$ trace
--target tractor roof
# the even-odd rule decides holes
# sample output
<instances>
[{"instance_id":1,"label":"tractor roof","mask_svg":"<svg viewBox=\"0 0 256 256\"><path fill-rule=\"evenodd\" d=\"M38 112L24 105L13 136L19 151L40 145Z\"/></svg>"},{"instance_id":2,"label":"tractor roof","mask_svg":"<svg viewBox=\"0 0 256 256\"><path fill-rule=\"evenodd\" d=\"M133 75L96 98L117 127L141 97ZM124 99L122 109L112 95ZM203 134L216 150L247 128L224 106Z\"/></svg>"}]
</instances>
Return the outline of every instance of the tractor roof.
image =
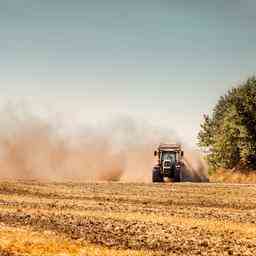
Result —
<instances>
[{"instance_id":1,"label":"tractor roof","mask_svg":"<svg viewBox=\"0 0 256 256\"><path fill-rule=\"evenodd\" d=\"M158 150L166 151L171 150L176 151L180 151L181 149L181 145L179 144L161 144L158 146Z\"/></svg>"}]
</instances>

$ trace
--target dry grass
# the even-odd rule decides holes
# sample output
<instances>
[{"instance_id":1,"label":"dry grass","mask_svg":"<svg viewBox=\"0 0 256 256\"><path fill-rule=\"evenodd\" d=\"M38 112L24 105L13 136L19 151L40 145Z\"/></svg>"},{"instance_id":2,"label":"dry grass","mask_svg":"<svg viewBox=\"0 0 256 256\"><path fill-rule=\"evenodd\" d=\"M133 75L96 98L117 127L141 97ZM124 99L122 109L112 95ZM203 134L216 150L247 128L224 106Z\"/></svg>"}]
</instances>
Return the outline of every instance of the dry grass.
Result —
<instances>
[{"instance_id":1,"label":"dry grass","mask_svg":"<svg viewBox=\"0 0 256 256\"><path fill-rule=\"evenodd\" d=\"M0 229L0 256L2 251L11 254L16 255L23 254L21 255L42 256L92 256L110 256L108 255L117 256L143 256L147 255L150 256L156 255L148 251L138 250L120 250L112 249L102 246L79 241L71 239L63 235L57 234L51 231L37 232L28 227L13 227L1 224Z\"/></svg>"},{"instance_id":2,"label":"dry grass","mask_svg":"<svg viewBox=\"0 0 256 256\"><path fill-rule=\"evenodd\" d=\"M231 170L219 169L210 176L210 180L213 182L219 182L232 183L236 183L241 184L239 183L251 184L255 184L256 182L256 171L249 172L243 171L235 171Z\"/></svg>"}]
</instances>

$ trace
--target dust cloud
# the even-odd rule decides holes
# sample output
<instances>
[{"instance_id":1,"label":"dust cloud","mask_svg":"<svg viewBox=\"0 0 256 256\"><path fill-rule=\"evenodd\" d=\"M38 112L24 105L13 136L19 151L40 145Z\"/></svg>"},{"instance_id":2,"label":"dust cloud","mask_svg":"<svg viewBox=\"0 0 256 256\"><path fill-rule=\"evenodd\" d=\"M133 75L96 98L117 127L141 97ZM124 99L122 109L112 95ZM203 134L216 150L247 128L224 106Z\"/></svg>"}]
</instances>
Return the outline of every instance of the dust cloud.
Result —
<instances>
[{"instance_id":1,"label":"dust cloud","mask_svg":"<svg viewBox=\"0 0 256 256\"><path fill-rule=\"evenodd\" d=\"M185 168L182 169L181 177L182 175L182 181L199 182L207 182L209 181L208 176L208 166L206 162L203 159L199 152L191 150L191 149L185 147L184 150L185 154L183 159L185 167Z\"/></svg>"},{"instance_id":2,"label":"dust cloud","mask_svg":"<svg viewBox=\"0 0 256 256\"><path fill-rule=\"evenodd\" d=\"M63 132L61 127L46 119L33 114L26 108L21 110L17 107L12 106L5 108L0 111L0 179L25 179L45 181L100 181L147 182L151 181L151 170L156 160L153 155L154 150L160 142L176 141L172 131L154 128L141 122L136 122L129 118L120 118L108 123L102 124L98 127L88 126L80 127L79 131L73 134ZM190 177L190 180L201 181L207 176L206 168L199 155L193 152L185 151L187 171L186 176Z\"/></svg>"}]
</instances>

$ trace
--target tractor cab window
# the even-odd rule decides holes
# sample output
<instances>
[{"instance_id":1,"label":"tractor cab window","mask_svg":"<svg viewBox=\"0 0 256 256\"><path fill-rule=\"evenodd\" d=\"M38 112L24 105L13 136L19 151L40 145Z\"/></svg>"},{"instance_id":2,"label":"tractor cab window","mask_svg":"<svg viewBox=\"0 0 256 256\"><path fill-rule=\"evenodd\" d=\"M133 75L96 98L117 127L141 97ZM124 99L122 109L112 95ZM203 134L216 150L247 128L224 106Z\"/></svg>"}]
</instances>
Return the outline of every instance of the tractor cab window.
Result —
<instances>
[{"instance_id":1,"label":"tractor cab window","mask_svg":"<svg viewBox=\"0 0 256 256\"><path fill-rule=\"evenodd\" d=\"M165 151L167 152L162 152L162 161L168 160L172 162L175 162L176 160L176 152L171 152Z\"/></svg>"}]
</instances>

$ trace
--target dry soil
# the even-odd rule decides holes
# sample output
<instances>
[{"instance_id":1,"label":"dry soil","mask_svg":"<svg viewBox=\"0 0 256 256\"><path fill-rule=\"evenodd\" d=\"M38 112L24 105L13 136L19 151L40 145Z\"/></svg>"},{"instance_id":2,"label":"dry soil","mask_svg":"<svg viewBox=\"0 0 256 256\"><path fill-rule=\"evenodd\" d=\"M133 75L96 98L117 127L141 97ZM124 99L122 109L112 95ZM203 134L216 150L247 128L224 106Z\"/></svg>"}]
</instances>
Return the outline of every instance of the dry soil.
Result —
<instances>
[{"instance_id":1,"label":"dry soil","mask_svg":"<svg viewBox=\"0 0 256 256\"><path fill-rule=\"evenodd\" d=\"M0 255L79 255L83 256L92 255L248 255L256 255L256 185L251 185L187 183L173 184L97 183L41 183L33 181L2 181L0 185Z\"/></svg>"}]
</instances>

